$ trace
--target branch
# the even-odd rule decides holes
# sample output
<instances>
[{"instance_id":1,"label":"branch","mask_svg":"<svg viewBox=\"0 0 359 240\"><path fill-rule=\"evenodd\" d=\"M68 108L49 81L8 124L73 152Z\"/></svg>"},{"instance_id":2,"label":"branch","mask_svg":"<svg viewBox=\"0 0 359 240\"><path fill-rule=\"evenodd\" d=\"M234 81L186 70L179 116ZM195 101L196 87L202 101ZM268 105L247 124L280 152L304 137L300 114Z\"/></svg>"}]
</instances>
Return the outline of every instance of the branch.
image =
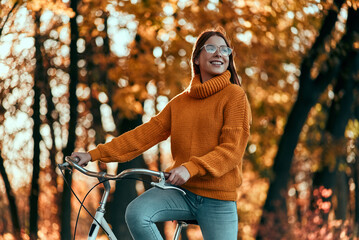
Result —
<instances>
[{"instance_id":1,"label":"branch","mask_svg":"<svg viewBox=\"0 0 359 240\"><path fill-rule=\"evenodd\" d=\"M323 23L318 35L315 40L312 47L302 61L300 68L301 69L301 73L299 81L302 87L307 85L311 83L310 71L313 65L319 54L323 51L325 43L334 28L338 18L338 14L340 9L344 2L344 0L335 0L334 3L333 9L329 10L326 16L323 21Z\"/></svg>"},{"instance_id":2,"label":"branch","mask_svg":"<svg viewBox=\"0 0 359 240\"><path fill-rule=\"evenodd\" d=\"M9 18L11 14L14 10L18 4L20 2L16 1L14 5L11 9L7 15L3 25L0 29L0 37L1 37L3 29L7 22L7 21Z\"/></svg>"},{"instance_id":3,"label":"branch","mask_svg":"<svg viewBox=\"0 0 359 240\"><path fill-rule=\"evenodd\" d=\"M356 40L356 37L359 33L359 28L358 24L359 18L359 12L350 7L348 10L348 16L346 24L346 31L344 35L338 44L337 48L332 51L328 60L325 64L326 65L322 70L314 81L314 85L313 87L320 91L322 91L326 88L328 84L332 82L333 78L338 74L342 67L340 62L353 50L353 44Z\"/></svg>"}]
</instances>

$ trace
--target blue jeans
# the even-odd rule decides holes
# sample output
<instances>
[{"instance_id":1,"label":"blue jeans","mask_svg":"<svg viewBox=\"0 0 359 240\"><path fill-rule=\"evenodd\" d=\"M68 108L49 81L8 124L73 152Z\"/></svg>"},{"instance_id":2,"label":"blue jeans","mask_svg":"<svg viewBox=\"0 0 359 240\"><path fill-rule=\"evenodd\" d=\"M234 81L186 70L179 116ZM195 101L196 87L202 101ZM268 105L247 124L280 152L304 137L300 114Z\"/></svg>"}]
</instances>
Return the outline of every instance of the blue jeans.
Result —
<instances>
[{"instance_id":1,"label":"blue jeans","mask_svg":"<svg viewBox=\"0 0 359 240\"><path fill-rule=\"evenodd\" d=\"M198 222L205 240L219 240L223 239L230 240L237 240L238 220L236 202L232 201L223 201L199 196L186 190L186 194L184 197L178 190L164 190L154 187L135 199L128 205L125 216L127 224L132 236L136 240L156 240L163 239L154 223L159 222L177 220L192 220L196 219Z\"/></svg>"}]
</instances>

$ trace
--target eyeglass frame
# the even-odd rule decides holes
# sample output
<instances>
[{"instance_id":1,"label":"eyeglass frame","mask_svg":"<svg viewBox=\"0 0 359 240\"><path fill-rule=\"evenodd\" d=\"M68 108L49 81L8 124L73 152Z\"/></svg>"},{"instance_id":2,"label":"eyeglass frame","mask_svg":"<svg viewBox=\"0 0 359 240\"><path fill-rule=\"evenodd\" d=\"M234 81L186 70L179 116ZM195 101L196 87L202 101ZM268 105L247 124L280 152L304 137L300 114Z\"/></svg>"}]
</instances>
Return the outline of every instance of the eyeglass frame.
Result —
<instances>
[{"instance_id":1,"label":"eyeglass frame","mask_svg":"<svg viewBox=\"0 0 359 240\"><path fill-rule=\"evenodd\" d=\"M233 50L233 49L225 45L218 46L213 44L207 44L203 45L200 49L201 50L204 48L207 53L212 54L213 54L219 50L219 53L224 56L230 56L232 54ZM208 46L212 46L216 47L216 50L212 53L208 52L206 47ZM228 55L224 54L221 52L221 48L225 48L229 49L230 53Z\"/></svg>"}]
</instances>

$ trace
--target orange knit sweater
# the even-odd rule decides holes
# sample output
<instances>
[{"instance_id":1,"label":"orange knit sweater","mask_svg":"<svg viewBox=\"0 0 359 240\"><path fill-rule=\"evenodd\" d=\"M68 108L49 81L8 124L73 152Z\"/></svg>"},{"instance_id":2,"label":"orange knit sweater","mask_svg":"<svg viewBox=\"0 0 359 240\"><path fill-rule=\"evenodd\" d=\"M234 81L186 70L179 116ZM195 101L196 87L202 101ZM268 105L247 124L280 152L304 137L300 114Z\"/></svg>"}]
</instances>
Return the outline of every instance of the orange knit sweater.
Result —
<instances>
[{"instance_id":1,"label":"orange knit sweater","mask_svg":"<svg viewBox=\"0 0 359 240\"><path fill-rule=\"evenodd\" d=\"M116 161L121 162L129 161L156 144L171 136L171 149L174 163L167 171L183 164L188 170L191 177L182 187L198 195L215 199L235 201L238 196L238 189L242 181L242 160L249 136L251 113L248 101L245 92L240 86L230 83L230 71L226 72L209 80L202 84L199 75L195 76L186 90L172 99L160 113L148 122L115 138L110 142L98 145L95 149L89 151L93 160L100 160L104 162Z\"/></svg>"}]
</instances>

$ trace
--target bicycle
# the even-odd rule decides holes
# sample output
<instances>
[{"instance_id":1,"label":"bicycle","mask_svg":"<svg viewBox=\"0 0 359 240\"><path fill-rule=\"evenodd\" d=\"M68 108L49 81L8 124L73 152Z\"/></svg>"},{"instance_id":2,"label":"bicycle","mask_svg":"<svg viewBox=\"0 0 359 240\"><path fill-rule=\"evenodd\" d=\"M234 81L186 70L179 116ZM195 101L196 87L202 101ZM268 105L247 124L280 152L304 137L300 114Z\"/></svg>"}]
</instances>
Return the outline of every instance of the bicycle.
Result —
<instances>
[{"instance_id":1,"label":"bicycle","mask_svg":"<svg viewBox=\"0 0 359 240\"><path fill-rule=\"evenodd\" d=\"M116 175L107 174L106 172L96 172L90 171L77 164L78 159L67 156L64 163L58 164L58 168L62 171L68 169L72 172L72 167L73 168L88 176L97 178L99 181L88 193L81 202L77 197L70 186L69 186L72 192L76 197L81 204L80 211L82 206L86 210L93 219L88 235L88 240L95 240L101 227L110 240L118 240L104 217L106 204L111 188L109 180L119 180L131 175L147 175L157 177L159 181L157 182L151 182L151 185L163 189L172 189L180 191L184 195L186 195L185 191L175 186L166 183L166 179L168 178L170 174L165 172L157 171L141 168L134 168L125 170ZM96 186L102 183L104 186L104 191L101 200L94 216L83 206L83 202L91 190ZM174 235L173 240L178 240L182 230L184 226L185 227L189 224L198 224L196 220L177 220L177 224ZM76 234L76 226L75 228L74 239Z\"/></svg>"}]
</instances>

